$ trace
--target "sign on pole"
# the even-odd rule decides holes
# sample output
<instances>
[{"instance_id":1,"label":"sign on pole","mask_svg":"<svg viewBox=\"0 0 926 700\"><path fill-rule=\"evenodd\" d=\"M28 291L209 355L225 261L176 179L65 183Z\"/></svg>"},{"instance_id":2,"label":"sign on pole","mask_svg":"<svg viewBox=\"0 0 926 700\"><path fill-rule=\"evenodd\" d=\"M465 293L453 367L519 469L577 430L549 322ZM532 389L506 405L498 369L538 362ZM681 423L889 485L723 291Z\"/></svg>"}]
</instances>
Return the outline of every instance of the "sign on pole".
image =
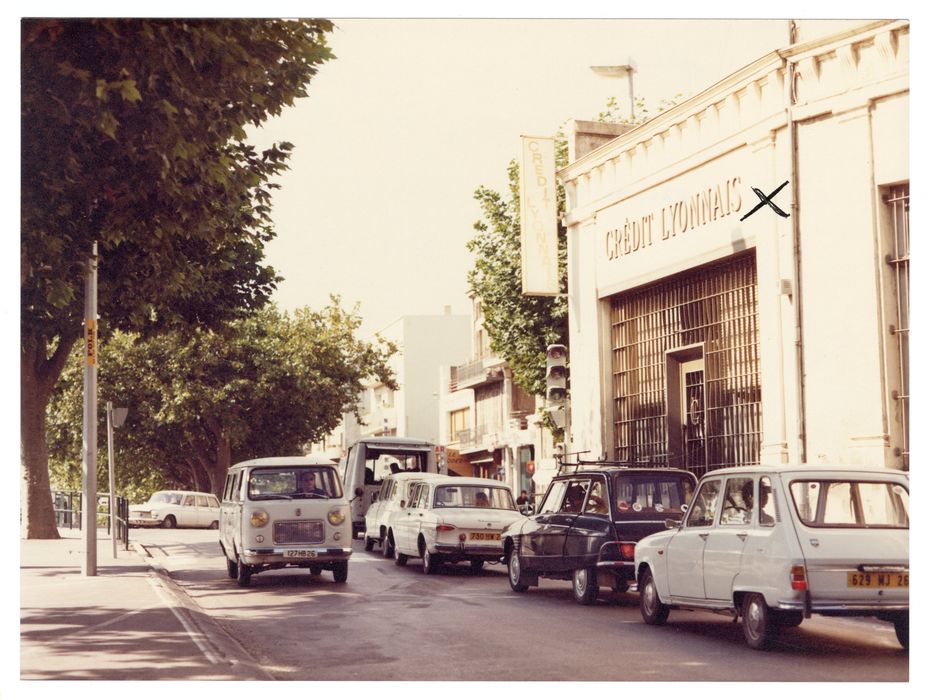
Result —
<instances>
[{"instance_id":1,"label":"sign on pole","mask_svg":"<svg viewBox=\"0 0 926 700\"><path fill-rule=\"evenodd\" d=\"M522 136L520 205L522 274L522 293L526 295L553 296L559 294L557 216L554 146L554 138Z\"/></svg>"}]
</instances>

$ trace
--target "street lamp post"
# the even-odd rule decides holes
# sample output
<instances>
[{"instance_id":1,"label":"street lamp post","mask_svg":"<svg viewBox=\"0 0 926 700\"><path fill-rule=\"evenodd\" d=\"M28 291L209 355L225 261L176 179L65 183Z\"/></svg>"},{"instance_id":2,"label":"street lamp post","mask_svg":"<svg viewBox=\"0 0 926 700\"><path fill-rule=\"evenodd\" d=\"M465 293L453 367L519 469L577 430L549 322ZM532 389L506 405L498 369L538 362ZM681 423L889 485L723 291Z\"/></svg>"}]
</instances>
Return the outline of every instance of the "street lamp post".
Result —
<instances>
[{"instance_id":1,"label":"street lamp post","mask_svg":"<svg viewBox=\"0 0 926 700\"><path fill-rule=\"evenodd\" d=\"M626 64L618 65L606 65L590 66L591 70L596 74L605 77L622 77L626 76L628 80L630 103L631 121L635 121L635 111L633 81L633 74L637 68L631 58Z\"/></svg>"}]
</instances>

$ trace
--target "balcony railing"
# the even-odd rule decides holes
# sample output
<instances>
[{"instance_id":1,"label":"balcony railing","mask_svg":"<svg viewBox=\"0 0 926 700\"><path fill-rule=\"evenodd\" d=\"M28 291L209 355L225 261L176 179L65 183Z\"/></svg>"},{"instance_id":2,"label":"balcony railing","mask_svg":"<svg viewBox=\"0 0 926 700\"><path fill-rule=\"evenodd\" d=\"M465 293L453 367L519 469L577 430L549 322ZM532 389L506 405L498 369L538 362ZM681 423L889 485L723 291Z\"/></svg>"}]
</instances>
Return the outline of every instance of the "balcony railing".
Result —
<instances>
[{"instance_id":1,"label":"balcony railing","mask_svg":"<svg viewBox=\"0 0 926 700\"><path fill-rule=\"evenodd\" d=\"M474 360L461 365L451 366L449 388L451 392L464 388L487 382L501 381L504 377L500 367L495 367L502 361L492 355Z\"/></svg>"}]
</instances>

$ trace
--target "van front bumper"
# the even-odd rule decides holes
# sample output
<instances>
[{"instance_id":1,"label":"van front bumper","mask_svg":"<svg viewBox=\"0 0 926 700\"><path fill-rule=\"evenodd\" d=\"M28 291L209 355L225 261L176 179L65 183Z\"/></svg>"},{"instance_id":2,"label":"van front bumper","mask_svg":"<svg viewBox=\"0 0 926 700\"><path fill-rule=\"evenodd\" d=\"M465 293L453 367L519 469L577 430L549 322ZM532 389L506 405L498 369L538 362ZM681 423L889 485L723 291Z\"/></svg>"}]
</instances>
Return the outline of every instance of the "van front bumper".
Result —
<instances>
[{"instance_id":1,"label":"van front bumper","mask_svg":"<svg viewBox=\"0 0 926 700\"><path fill-rule=\"evenodd\" d=\"M313 547L303 547L294 546L286 547L245 549L240 553L240 560L247 565L311 565L316 564L320 565L333 562L349 560L352 550L348 548Z\"/></svg>"}]
</instances>

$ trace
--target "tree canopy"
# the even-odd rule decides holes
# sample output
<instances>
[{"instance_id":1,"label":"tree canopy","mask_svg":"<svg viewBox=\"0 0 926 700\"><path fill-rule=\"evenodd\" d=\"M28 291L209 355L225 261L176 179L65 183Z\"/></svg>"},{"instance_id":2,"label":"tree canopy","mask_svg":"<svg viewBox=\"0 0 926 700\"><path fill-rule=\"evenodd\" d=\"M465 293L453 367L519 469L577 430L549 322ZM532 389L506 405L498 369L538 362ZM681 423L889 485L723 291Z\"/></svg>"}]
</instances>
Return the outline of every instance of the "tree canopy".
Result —
<instances>
[{"instance_id":1,"label":"tree canopy","mask_svg":"<svg viewBox=\"0 0 926 700\"><path fill-rule=\"evenodd\" d=\"M265 304L278 281L276 273L262 262L264 245L274 236L269 208L274 176L284 170L292 145L283 142L259 153L245 141L245 126L260 124L304 95L319 65L332 58L324 37L333 27L327 20L278 20L39 19L23 21L21 37L22 96L21 107L21 427L25 504L23 519L26 537L56 537L48 487L44 408L81 329L84 275L94 241L99 245L99 309L101 333L116 329L149 334L173 328L201 328L239 317Z\"/></svg>"},{"instance_id":2,"label":"tree canopy","mask_svg":"<svg viewBox=\"0 0 926 700\"><path fill-rule=\"evenodd\" d=\"M248 458L300 454L306 445L319 440L335 428L345 412L356 411L364 378L378 378L394 389L394 377L386 362L397 348L387 341L368 342L357 339L360 317L343 309L335 297L330 305L319 312L304 308L287 315L271 305L222 329L198 329L191 333L167 332L147 339L136 333L117 333L100 349L107 359L100 369L100 396L129 408L127 423L115 434L118 490L138 500L155 489L171 487L220 492L229 464ZM75 487L80 475L80 437L72 427L81 416L81 365L75 352L50 403L48 432L53 475L59 485ZM102 479L106 464L105 457L99 461Z\"/></svg>"}]
</instances>

